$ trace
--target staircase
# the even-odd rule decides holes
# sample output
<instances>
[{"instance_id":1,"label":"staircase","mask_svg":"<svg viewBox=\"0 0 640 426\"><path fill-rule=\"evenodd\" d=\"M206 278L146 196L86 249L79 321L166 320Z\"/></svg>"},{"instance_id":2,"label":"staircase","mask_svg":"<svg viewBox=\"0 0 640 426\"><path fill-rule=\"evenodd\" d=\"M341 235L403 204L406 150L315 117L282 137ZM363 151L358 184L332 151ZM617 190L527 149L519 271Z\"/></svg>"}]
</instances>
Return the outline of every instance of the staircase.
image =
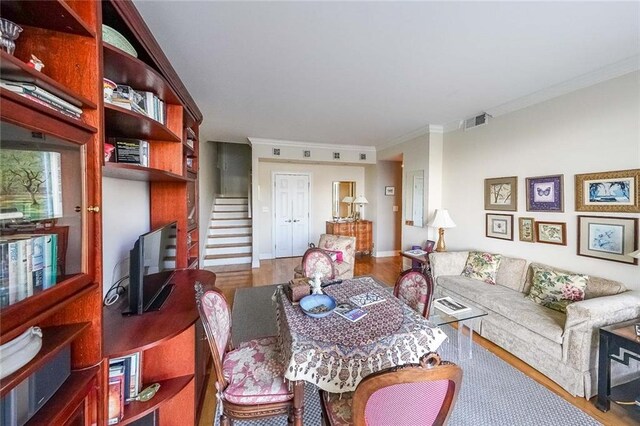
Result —
<instances>
[{"instance_id":1,"label":"staircase","mask_svg":"<svg viewBox=\"0 0 640 426\"><path fill-rule=\"evenodd\" d=\"M216 196L210 221L203 266L208 267L231 265L251 264L252 258L252 228L249 216L247 197L234 197Z\"/></svg>"}]
</instances>

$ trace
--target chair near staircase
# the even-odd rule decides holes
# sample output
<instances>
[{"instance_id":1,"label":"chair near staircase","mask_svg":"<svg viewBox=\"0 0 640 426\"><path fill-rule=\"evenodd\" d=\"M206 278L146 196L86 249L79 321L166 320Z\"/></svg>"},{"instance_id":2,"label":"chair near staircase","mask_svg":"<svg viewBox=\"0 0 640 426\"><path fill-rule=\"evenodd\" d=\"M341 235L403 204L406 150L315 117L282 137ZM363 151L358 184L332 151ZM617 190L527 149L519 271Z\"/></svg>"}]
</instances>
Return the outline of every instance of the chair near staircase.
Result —
<instances>
[{"instance_id":1,"label":"chair near staircase","mask_svg":"<svg viewBox=\"0 0 640 426\"><path fill-rule=\"evenodd\" d=\"M198 281L195 285L196 302L213 358L213 370L215 387L218 391L216 405L216 414L220 413L220 426L231 426L233 419L246 420L288 414L288 425L293 424L293 394L289 389L289 383L284 377L283 357L278 350L276 337L261 338L240 343L235 349L231 346L231 317L229 307L224 296L217 288L204 292L203 286Z\"/></svg>"}]
</instances>

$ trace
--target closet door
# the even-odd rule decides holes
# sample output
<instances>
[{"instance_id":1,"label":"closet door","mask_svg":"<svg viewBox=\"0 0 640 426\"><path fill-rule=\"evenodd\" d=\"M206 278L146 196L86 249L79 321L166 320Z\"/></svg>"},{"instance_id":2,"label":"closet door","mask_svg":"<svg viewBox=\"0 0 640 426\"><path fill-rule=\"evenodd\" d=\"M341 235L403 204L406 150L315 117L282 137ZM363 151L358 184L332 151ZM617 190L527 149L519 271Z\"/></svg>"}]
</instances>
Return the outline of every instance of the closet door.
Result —
<instances>
[{"instance_id":1,"label":"closet door","mask_svg":"<svg viewBox=\"0 0 640 426\"><path fill-rule=\"evenodd\" d=\"M274 182L274 226L275 258L285 257L302 256L308 247L309 223L309 176L293 174L276 174Z\"/></svg>"}]
</instances>

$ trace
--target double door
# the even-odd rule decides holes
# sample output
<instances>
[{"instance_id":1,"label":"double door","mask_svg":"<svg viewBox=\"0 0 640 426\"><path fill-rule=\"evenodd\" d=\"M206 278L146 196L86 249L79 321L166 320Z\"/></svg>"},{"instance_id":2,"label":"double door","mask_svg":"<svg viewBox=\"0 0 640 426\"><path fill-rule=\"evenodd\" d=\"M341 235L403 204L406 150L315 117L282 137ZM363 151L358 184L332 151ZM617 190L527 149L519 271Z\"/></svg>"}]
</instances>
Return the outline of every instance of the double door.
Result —
<instances>
[{"instance_id":1,"label":"double door","mask_svg":"<svg viewBox=\"0 0 640 426\"><path fill-rule=\"evenodd\" d=\"M276 174L274 181L274 192L275 206L274 210L275 222L275 258L302 256L308 247L309 241L309 176L301 174Z\"/></svg>"}]
</instances>

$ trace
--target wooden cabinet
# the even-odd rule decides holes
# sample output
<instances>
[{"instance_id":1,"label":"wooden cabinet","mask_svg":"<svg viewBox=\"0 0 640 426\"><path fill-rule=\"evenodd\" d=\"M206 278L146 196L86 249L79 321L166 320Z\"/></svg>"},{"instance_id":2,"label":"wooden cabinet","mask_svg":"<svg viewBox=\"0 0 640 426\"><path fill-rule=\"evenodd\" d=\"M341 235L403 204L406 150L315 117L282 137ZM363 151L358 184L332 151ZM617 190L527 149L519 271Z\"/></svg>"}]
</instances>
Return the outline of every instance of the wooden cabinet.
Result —
<instances>
[{"instance_id":1,"label":"wooden cabinet","mask_svg":"<svg viewBox=\"0 0 640 426\"><path fill-rule=\"evenodd\" d=\"M373 249L372 226L372 221L361 220L360 221L348 222L340 222L342 223L327 221L326 224L326 233L330 234L346 236L352 236L356 238L356 251L357 253L370 255Z\"/></svg>"}]
</instances>

